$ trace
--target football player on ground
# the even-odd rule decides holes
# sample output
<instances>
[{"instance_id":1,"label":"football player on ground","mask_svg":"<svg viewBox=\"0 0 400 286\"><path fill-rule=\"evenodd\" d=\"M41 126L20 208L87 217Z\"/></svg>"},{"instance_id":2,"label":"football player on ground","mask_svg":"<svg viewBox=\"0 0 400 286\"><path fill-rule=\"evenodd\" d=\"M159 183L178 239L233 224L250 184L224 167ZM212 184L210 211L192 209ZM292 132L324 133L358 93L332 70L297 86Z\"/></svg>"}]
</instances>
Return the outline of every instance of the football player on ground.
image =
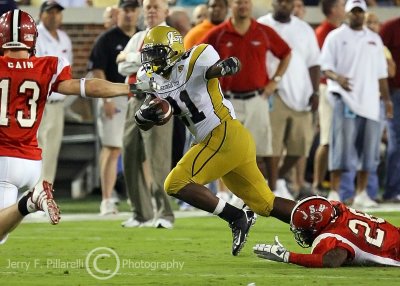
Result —
<instances>
[{"instance_id":1,"label":"football player on ground","mask_svg":"<svg viewBox=\"0 0 400 286\"><path fill-rule=\"evenodd\" d=\"M112 97L128 95L129 91L138 92L137 85L115 84L104 80L94 79L71 79L71 67L62 58L52 57L35 57L35 45L38 33L34 19L27 13L20 10L12 10L0 16L0 70L0 243L4 243L8 235L22 220L28 214L40 210L44 211L52 224L57 224L60 219L59 209L53 198L53 189L50 183L44 182L42 187L33 189L40 177L41 165L41 150L38 146L37 137L37 132L48 96L54 91L69 95L79 94L83 97ZM29 189L26 193L16 202L19 189ZM152 90L151 86L141 86L148 90Z\"/></svg>"},{"instance_id":2,"label":"football player on ground","mask_svg":"<svg viewBox=\"0 0 400 286\"><path fill-rule=\"evenodd\" d=\"M274 244L258 244L252 248L259 257L275 261L295 264L307 267L338 267L344 265L377 265L400 266L400 229L384 220L345 206L344 204L336 201L329 201L323 197L313 196L299 201L293 210L291 217L290 227L298 244L303 247L312 247L312 254L298 254L285 249L276 236Z\"/></svg>"},{"instance_id":3,"label":"football player on ground","mask_svg":"<svg viewBox=\"0 0 400 286\"><path fill-rule=\"evenodd\" d=\"M257 166L254 140L247 129L237 120L232 105L222 94L218 77L233 75L240 70L240 62L233 57L222 60L211 45L203 44L194 47L186 52L184 50L182 37L176 29L166 26L158 26L151 29L145 37L141 53L142 67L138 73L138 81L155 82L160 86L160 90L148 97L135 116L137 124L145 130L162 121L163 115L153 111L151 98L155 96L168 100L177 116L182 120L193 135L196 144L189 150L170 173L165 181L164 188L167 193L196 207L214 214L228 222L233 234L232 254L237 255L245 243L248 233L256 218L255 213L264 216L273 216L288 223L295 202L274 196ZM250 209L238 209L214 195L204 185L221 177L227 187L237 196L241 198Z\"/></svg>"}]
</instances>

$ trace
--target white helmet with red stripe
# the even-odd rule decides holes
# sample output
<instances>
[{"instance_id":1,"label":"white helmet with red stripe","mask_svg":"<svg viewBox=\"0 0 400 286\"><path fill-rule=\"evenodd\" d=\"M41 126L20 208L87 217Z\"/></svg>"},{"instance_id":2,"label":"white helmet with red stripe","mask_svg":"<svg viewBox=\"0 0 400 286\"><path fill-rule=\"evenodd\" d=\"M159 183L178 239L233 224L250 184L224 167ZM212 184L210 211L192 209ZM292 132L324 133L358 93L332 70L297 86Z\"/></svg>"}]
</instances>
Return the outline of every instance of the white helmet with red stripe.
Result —
<instances>
[{"instance_id":1,"label":"white helmet with red stripe","mask_svg":"<svg viewBox=\"0 0 400 286\"><path fill-rule=\"evenodd\" d=\"M3 14L0 18L0 50L9 49L27 49L29 52L34 53L36 41L38 34L37 28L34 20L28 13L21 10L16 9L7 12Z\"/></svg>"}]
</instances>

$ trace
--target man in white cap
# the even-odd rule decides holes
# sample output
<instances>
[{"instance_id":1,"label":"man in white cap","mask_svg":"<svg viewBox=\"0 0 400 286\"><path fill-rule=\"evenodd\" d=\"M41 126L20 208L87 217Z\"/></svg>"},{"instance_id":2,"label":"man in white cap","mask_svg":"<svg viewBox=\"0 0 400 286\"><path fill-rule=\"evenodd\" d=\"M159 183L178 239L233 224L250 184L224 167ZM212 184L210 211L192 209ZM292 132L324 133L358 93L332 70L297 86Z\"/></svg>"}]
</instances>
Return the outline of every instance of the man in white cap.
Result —
<instances>
[{"instance_id":1,"label":"man in white cap","mask_svg":"<svg viewBox=\"0 0 400 286\"><path fill-rule=\"evenodd\" d=\"M379 100L383 100L386 110L386 116L390 119L393 115L393 110L388 91L387 74L387 66L384 54L382 41L379 36L363 26L364 17L367 10L367 6L364 0L348 0L345 7L349 24L344 24L328 35L322 49L321 62L321 68L328 80L328 90L333 108L333 112L329 156L329 169L331 173L331 185L332 191L338 192L340 183L342 171L357 170L357 176L356 195L353 203L359 207L370 207L376 204L369 198L365 190L367 185L369 172L377 168L380 139L380 104ZM353 160L356 153L357 160Z\"/></svg>"}]
</instances>

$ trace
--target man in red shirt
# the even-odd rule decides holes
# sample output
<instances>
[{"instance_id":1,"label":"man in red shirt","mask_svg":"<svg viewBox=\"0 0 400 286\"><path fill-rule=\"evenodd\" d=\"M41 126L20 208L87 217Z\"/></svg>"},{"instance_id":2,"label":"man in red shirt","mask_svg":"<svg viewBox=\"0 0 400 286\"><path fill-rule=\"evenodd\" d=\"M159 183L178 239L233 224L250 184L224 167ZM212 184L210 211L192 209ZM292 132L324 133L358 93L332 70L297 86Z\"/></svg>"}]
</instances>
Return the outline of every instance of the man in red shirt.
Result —
<instances>
[{"instance_id":1,"label":"man in red shirt","mask_svg":"<svg viewBox=\"0 0 400 286\"><path fill-rule=\"evenodd\" d=\"M313 189L316 194L322 187L322 183L325 177L328 165L329 136L332 117L332 108L329 103L327 97L327 85L326 78L321 76L320 85L319 115L320 137L320 143L314 157L314 168ZM345 0L322 0L321 5L322 11L326 17L325 19L315 30L316 35L319 46L322 48L325 39L330 32L341 25L345 18ZM332 193L332 195L337 195L336 193ZM339 200L336 196L334 199Z\"/></svg>"},{"instance_id":2,"label":"man in red shirt","mask_svg":"<svg viewBox=\"0 0 400 286\"><path fill-rule=\"evenodd\" d=\"M74 95L79 94L83 97L112 97L128 95L130 89L135 92L136 88L131 89L128 84L116 84L102 80L96 79L87 80L83 79L71 79L71 67L64 59L56 57L38 57L34 55L36 41L38 34L35 22L29 14L20 10L12 10L0 16L0 53L4 56L0 56L0 218L0 244L5 242L9 232L15 228L27 214L40 210L44 210L51 224L57 224L60 219L60 213L52 194L53 190L51 184L44 182L42 187L33 189L40 177L41 165L41 150L38 146L37 131L41 121L46 101L51 92L59 92L66 95ZM17 203L18 189L29 189Z\"/></svg>"},{"instance_id":3,"label":"man in red shirt","mask_svg":"<svg viewBox=\"0 0 400 286\"><path fill-rule=\"evenodd\" d=\"M393 118L389 120L387 125L388 131L388 143L387 166L387 171L384 198L388 200L400 201L400 120L400 36L400 17L399 17L389 20L382 24L380 31L383 43L390 51L397 67L396 73L394 77L388 79L389 86L391 97L393 104Z\"/></svg>"},{"instance_id":4,"label":"man in red shirt","mask_svg":"<svg viewBox=\"0 0 400 286\"><path fill-rule=\"evenodd\" d=\"M221 58L227 58L231 56L237 57L243 65L241 71L235 75L220 79L222 89L226 98L230 99L235 109L237 118L249 129L254 138L256 143L257 161L264 176L266 176L265 163L265 158L272 154L271 129L269 115L268 97L277 89L277 85L285 71L289 63L291 55L291 50L285 41L271 28L261 24L252 19L252 0L233 0L231 8L232 12L232 17L211 30L200 42L211 44L219 54ZM267 50L281 60L274 75L269 75L265 63Z\"/></svg>"},{"instance_id":5,"label":"man in red shirt","mask_svg":"<svg viewBox=\"0 0 400 286\"><path fill-rule=\"evenodd\" d=\"M329 201L323 197L313 196L299 201L292 211L290 227L298 244L303 247L312 247L312 254L301 254L287 251L275 236L275 244L258 244L252 248L258 256L262 258L275 261L295 264L307 267L338 267L344 265L387 265L400 267L400 229L384 220L347 207L342 203L335 201Z\"/></svg>"}]
</instances>

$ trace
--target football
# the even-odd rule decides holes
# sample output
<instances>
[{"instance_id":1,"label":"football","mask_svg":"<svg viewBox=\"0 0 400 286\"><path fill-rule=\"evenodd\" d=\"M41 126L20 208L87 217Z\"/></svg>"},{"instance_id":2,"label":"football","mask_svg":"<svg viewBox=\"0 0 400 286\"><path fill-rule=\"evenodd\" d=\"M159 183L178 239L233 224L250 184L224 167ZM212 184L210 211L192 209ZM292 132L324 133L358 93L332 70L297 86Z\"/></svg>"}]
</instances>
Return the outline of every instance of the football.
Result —
<instances>
[{"instance_id":1,"label":"football","mask_svg":"<svg viewBox=\"0 0 400 286\"><path fill-rule=\"evenodd\" d=\"M157 114L158 113L163 114L163 115L162 119L158 122L155 124L159 126L166 124L169 121L173 114L173 110L172 107L168 101L164 99L158 97L153 99L149 102L149 105L155 105Z\"/></svg>"}]
</instances>

